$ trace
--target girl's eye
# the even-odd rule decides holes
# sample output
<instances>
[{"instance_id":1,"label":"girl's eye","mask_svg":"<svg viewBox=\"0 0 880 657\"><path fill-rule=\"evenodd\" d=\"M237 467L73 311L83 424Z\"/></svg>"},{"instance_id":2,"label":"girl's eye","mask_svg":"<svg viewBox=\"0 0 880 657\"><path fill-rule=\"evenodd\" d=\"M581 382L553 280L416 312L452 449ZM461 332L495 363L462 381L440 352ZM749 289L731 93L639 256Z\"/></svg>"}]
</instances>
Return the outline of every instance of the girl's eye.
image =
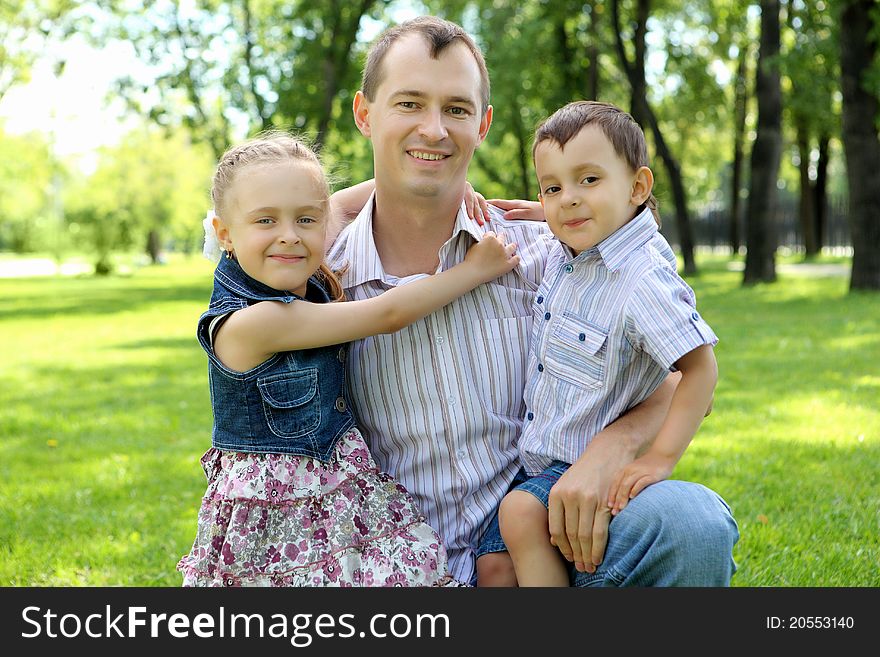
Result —
<instances>
[{"instance_id":1,"label":"girl's eye","mask_svg":"<svg viewBox=\"0 0 880 657\"><path fill-rule=\"evenodd\" d=\"M308 224L315 223L316 219L312 217L308 216L303 216L298 218L298 223L304 223Z\"/></svg>"}]
</instances>

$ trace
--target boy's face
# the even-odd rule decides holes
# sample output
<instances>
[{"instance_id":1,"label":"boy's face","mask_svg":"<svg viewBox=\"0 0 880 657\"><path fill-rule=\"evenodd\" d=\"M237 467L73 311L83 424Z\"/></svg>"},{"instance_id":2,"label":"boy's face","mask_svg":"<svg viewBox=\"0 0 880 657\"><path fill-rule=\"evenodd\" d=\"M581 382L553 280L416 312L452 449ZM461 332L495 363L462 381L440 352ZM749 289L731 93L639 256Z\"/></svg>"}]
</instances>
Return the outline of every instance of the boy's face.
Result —
<instances>
[{"instance_id":1,"label":"boy's face","mask_svg":"<svg viewBox=\"0 0 880 657\"><path fill-rule=\"evenodd\" d=\"M578 254L598 244L633 218L638 208L649 196L653 182L650 170L645 166L634 172L625 160L616 153L610 141L598 126L588 125L562 148L555 142L548 140L541 142L535 150L535 166L540 188L541 200L549 227L557 238Z\"/></svg>"},{"instance_id":2,"label":"boy's face","mask_svg":"<svg viewBox=\"0 0 880 657\"><path fill-rule=\"evenodd\" d=\"M462 193L469 165L475 149L484 139L491 123L491 107L485 116L481 109L480 72L473 55L463 43L453 43L441 52L437 59L431 58L427 41L417 33L403 37L389 48L382 64L383 75L372 102L358 92L354 102L354 114L359 130L372 141L377 185L402 197L434 198Z\"/></svg>"}]
</instances>

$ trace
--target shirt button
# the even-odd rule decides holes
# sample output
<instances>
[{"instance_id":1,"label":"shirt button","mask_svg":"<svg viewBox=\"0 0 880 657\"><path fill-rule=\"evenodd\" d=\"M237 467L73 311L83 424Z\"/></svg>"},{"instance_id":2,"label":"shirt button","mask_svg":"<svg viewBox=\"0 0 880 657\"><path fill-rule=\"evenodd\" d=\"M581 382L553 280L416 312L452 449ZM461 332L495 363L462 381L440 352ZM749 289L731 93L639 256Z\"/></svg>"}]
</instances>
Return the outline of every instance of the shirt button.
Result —
<instances>
[{"instance_id":1,"label":"shirt button","mask_svg":"<svg viewBox=\"0 0 880 657\"><path fill-rule=\"evenodd\" d=\"M340 362L344 363L345 362L346 352L345 347L341 347L339 351L337 357L339 361Z\"/></svg>"},{"instance_id":2,"label":"shirt button","mask_svg":"<svg viewBox=\"0 0 880 657\"><path fill-rule=\"evenodd\" d=\"M532 412L528 412L527 414L527 418L530 422L531 421L534 419L534 415Z\"/></svg>"},{"instance_id":3,"label":"shirt button","mask_svg":"<svg viewBox=\"0 0 880 657\"><path fill-rule=\"evenodd\" d=\"M586 336L585 333L580 333L578 337L579 341L585 341Z\"/></svg>"},{"instance_id":4,"label":"shirt button","mask_svg":"<svg viewBox=\"0 0 880 657\"><path fill-rule=\"evenodd\" d=\"M538 364L537 368L539 372L543 372L544 371L544 367L542 364Z\"/></svg>"},{"instance_id":5,"label":"shirt button","mask_svg":"<svg viewBox=\"0 0 880 657\"><path fill-rule=\"evenodd\" d=\"M542 305L544 298L543 296L538 296L537 299L537 303Z\"/></svg>"},{"instance_id":6,"label":"shirt button","mask_svg":"<svg viewBox=\"0 0 880 657\"><path fill-rule=\"evenodd\" d=\"M455 405L457 401L455 396L449 396L447 400L448 404L451 406Z\"/></svg>"},{"instance_id":7,"label":"shirt button","mask_svg":"<svg viewBox=\"0 0 880 657\"><path fill-rule=\"evenodd\" d=\"M565 272L568 273L572 273L573 271L573 267L571 264L567 264L565 267Z\"/></svg>"},{"instance_id":8,"label":"shirt button","mask_svg":"<svg viewBox=\"0 0 880 657\"><path fill-rule=\"evenodd\" d=\"M338 397L335 402L335 407L337 411L341 412L345 412L347 405L343 397Z\"/></svg>"},{"instance_id":9,"label":"shirt button","mask_svg":"<svg viewBox=\"0 0 880 657\"><path fill-rule=\"evenodd\" d=\"M551 313L547 312L546 314L545 312L544 318L545 320L549 320L551 317Z\"/></svg>"},{"instance_id":10,"label":"shirt button","mask_svg":"<svg viewBox=\"0 0 880 657\"><path fill-rule=\"evenodd\" d=\"M699 314L696 311L692 313L692 319L696 321L698 321L700 318Z\"/></svg>"},{"instance_id":11,"label":"shirt button","mask_svg":"<svg viewBox=\"0 0 880 657\"><path fill-rule=\"evenodd\" d=\"M438 336L435 340L436 344L441 345L445 342L445 338L442 336Z\"/></svg>"},{"instance_id":12,"label":"shirt button","mask_svg":"<svg viewBox=\"0 0 880 657\"><path fill-rule=\"evenodd\" d=\"M462 459L465 458L466 454L466 452L462 449L461 449L457 451L457 456Z\"/></svg>"}]
</instances>

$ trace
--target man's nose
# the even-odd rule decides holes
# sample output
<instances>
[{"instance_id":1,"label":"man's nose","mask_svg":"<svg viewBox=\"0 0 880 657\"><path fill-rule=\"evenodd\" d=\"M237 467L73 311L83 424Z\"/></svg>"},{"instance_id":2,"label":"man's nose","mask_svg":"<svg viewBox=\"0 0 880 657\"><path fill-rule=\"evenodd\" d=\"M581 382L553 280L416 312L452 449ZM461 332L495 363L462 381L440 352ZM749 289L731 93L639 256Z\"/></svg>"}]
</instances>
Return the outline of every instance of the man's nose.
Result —
<instances>
[{"instance_id":1,"label":"man's nose","mask_svg":"<svg viewBox=\"0 0 880 657\"><path fill-rule=\"evenodd\" d=\"M427 141L435 142L443 140L448 134L443 119L443 115L441 111L431 110L426 111L420 124L420 133Z\"/></svg>"}]
</instances>

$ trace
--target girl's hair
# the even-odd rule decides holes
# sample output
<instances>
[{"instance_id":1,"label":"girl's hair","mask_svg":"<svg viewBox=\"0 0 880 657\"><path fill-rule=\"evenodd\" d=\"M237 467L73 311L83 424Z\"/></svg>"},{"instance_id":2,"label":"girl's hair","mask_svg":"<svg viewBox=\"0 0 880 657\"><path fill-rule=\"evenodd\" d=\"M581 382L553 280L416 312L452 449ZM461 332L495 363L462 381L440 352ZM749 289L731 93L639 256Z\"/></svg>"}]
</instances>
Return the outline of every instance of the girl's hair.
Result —
<instances>
[{"instance_id":1,"label":"girl's hair","mask_svg":"<svg viewBox=\"0 0 880 657\"><path fill-rule=\"evenodd\" d=\"M594 101L575 101L564 106L542 122L536 129L532 152L533 158L538 145L545 141L552 141L562 148L584 128L590 125L599 127L611 143L617 155L624 159L634 172L643 166L649 166L646 141L642 129L630 114L611 104ZM656 197L651 193L643 205L650 209L658 225L661 224Z\"/></svg>"},{"instance_id":2,"label":"girl's hair","mask_svg":"<svg viewBox=\"0 0 880 657\"><path fill-rule=\"evenodd\" d=\"M245 142L230 148L221 156L212 180L211 195L216 213L222 217L225 211L226 193L240 171L253 164L278 163L297 161L314 165L318 175L318 180L322 188L325 206L329 209L330 188L317 154L305 140L282 131L266 131ZM326 285L332 301L341 301L344 297L344 292L338 277L323 261L315 275Z\"/></svg>"}]
</instances>

